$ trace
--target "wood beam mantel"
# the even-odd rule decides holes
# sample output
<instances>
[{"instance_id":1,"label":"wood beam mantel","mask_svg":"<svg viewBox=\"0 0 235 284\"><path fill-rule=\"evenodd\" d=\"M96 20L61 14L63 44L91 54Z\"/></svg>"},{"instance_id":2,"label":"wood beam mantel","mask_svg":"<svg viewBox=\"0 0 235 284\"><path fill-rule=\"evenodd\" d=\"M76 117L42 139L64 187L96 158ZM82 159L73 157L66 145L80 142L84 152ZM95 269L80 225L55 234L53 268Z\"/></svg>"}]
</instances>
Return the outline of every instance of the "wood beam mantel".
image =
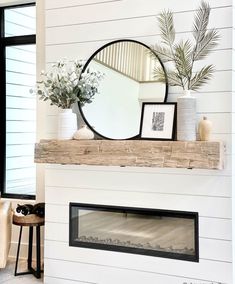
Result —
<instances>
[{"instance_id":1,"label":"wood beam mantel","mask_svg":"<svg viewBox=\"0 0 235 284\"><path fill-rule=\"evenodd\" d=\"M182 168L219 169L223 169L224 165L224 146L223 142L213 141L206 142L202 141L183 142L181 141L157 141L135 140L50 140L41 140L35 147L35 163L62 164L92 165L111 166L158 167Z\"/></svg>"}]
</instances>

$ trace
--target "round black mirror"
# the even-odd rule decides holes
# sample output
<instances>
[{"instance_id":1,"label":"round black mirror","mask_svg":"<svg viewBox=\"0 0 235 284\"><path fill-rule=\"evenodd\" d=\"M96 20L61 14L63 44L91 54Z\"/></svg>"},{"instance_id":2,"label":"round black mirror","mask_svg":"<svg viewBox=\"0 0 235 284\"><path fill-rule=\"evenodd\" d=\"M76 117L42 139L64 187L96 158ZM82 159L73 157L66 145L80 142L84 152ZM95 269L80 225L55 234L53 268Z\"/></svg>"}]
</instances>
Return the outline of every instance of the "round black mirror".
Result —
<instances>
[{"instance_id":1,"label":"round black mirror","mask_svg":"<svg viewBox=\"0 0 235 284\"><path fill-rule=\"evenodd\" d=\"M166 83L161 83L157 82L153 75L153 70L160 67L165 71L162 63L156 54L146 45L137 41L131 40L117 40L109 43L97 50L89 59L82 70L86 72L88 68L90 72L95 71L99 71L104 74L99 86L99 92L95 95L90 103L83 106L79 105L80 111L85 122L96 134L106 139L129 139L138 137L139 133L142 102L166 102L168 88Z\"/></svg>"}]
</instances>

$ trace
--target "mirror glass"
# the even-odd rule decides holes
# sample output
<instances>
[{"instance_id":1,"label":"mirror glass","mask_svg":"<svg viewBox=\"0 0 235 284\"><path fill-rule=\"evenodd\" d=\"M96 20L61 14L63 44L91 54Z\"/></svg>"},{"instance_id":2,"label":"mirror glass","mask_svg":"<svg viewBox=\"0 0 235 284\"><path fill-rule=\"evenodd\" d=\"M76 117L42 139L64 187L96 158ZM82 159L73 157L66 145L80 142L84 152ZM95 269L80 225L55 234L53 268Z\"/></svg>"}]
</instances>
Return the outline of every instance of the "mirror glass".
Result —
<instances>
[{"instance_id":1,"label":"mirror glass","mask_svg":"<svg viewBox=\"0 0 235 284\"><path fill-rule=\"evenodd\" d=\"M113 139L128 139L137 137L139 133L142 102L165 102L167 98L167 83L157 83L154 77L154 69L160 67L165 72L162 64L156 55L152 52L150 48L140 42L129 40L119 40L108 44L101 48L89 59L84 67L83 72L99 71L104 74L102 81L101 79L98 89L100 90L95 95L91 103L80 106L81 113L85 122L95 133L104 138Z\"/></svg>"}]
</instances>

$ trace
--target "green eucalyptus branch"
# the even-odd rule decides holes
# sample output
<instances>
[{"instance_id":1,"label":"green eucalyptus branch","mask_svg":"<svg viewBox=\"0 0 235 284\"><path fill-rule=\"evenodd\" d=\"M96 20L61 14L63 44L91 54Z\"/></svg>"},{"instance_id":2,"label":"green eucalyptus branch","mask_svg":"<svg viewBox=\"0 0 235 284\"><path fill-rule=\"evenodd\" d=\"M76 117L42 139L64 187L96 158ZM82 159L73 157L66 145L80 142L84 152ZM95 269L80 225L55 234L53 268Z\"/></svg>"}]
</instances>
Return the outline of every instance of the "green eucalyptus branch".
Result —
<instances>
[{"instance_id":1,"label":"green eucalyptus branch","mask_svg":"<svg viewBox=\"0 0 235 284\"><path fill-rule=\"evenodd\" d=\"M103 77L104 74L102 74L98 71L90 72L88 69L85 73L81 74L83 67L82 61L74 61L70 63L64 60L62 60L53 65L51 71L46 73L43 70L41 73L41 80L37 82L36 90L30 90L32 94L32 92L36 92L40 100L46 101L50 101L50 105L55 105L60 108L64 109L71 108L74 103L78 102L82 105L87 103L91 103L95 94L98 93L99 82Z\"/></svg>"}]
</instances>

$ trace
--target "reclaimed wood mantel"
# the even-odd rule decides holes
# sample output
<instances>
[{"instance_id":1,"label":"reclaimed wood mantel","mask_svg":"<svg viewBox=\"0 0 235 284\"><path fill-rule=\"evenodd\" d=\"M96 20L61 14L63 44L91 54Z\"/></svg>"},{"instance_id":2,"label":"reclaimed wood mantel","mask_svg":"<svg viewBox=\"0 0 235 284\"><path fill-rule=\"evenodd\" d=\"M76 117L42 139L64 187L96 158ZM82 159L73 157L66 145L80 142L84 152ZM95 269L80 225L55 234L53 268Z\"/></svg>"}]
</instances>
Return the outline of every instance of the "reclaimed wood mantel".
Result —
<instances>
[{"instance_id":1,"label":"reclaimed wood mantel","mask_svg":"<svg viewBox=\"0 0 235 284\"><path fill-rule=\"evenodd\" d=\"M62 164L92 165L111 166L126 166L149 167L156 167L187 168L191 169L195 168L206 169L223 169L224 165L224 146L223 142L201 141L184 142L180 141L157 141L135 140L50 140L41 140L35 147L35 163Z\"/></svg>"}]
</instances>

